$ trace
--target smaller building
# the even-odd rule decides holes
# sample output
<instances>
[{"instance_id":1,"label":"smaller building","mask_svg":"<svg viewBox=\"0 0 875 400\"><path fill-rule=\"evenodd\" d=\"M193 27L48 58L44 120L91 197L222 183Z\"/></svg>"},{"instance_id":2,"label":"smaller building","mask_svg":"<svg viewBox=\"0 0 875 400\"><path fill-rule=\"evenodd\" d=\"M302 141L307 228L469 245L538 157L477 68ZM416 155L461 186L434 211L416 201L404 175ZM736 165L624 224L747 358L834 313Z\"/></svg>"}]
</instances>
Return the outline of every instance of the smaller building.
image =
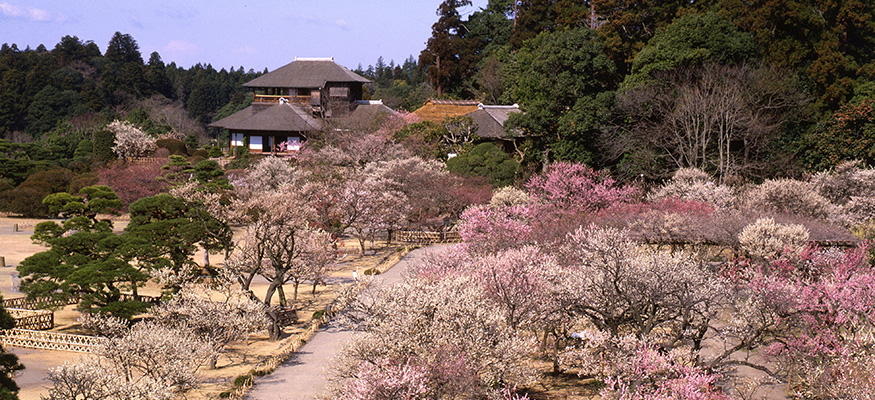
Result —
<instances>
[{"instance_id":1,"label":"smaller building","mask_svg":"<svg viewBox=\"0 0 875 400\"><path fill-rule=\"evenodd\" d=\"M522 112L517 104L509 105L487 105L471 100L428 100L425 105L415 111L421 120L442 124L446 119L464 116L469 116L477 127L477 134L480 142L489 141L494 143L508 152L515 152L514 140L520 136L517 132L507 132L504 125L511 114Z\"/></svg>"}]
</instances>

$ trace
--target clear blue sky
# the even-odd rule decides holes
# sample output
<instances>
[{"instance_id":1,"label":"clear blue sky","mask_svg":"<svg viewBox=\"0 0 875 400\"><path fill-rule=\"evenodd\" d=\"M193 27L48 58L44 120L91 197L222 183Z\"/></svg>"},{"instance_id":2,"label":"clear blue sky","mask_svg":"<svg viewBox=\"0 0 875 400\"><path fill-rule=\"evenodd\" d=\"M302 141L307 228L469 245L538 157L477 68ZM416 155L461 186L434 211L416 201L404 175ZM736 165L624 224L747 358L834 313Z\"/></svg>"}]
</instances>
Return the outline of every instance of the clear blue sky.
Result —
<instances>
[{"instance_id":1,"label":"clear blue sky","mask_svg":"<svg viewBox=\"0 0 875 400\"><path fill-rule=\"evenodd\" d=\"M431 26L437 19L436 10L441 0L307 0L210 0L0 0L0 43L17 44L20 49L35 48L42 43L50 50L66 35L76 36L83 41L94 41L104 53L108 42L116 31L129 34L137 41L145 61L153 51L158 51L165 63L175 62L178 66L187 68L199 62L212 64L214 68L240 67L272 70L291 62L296 57L334 57L337 62L350 68L374 63L379 56L400 63L410 55L417 57L431 34ZM486 6L488 0L473 0L473 6L461 11L465 15Z\"/></svg>"}]
</instances>

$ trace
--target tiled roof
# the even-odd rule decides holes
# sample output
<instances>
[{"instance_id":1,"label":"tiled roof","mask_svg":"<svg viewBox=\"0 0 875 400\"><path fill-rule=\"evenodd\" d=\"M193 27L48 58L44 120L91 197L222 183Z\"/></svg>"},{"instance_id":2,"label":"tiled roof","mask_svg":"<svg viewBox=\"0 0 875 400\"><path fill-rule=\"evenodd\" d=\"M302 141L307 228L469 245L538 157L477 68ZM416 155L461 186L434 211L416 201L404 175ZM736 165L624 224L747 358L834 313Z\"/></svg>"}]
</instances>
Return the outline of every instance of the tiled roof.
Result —
<instances>
[{"instance_id":1,"label":"tiled roof","mask_svg":"<svg viewBox=\"0 0 875 400\"><path fill-rule=\"evenodd\" d=\"M386 106L380 101L358 101L355 110L346 118L353 119L371 119L381 113L394 115L398 112Z\"/></svg>"},{"instance_id":2,"label":"tiled roof","mask_svg":"<svg viewBox=\"0 0 875 400\"><path fill-rule=\"evenodd\" d=\"M478 127L477 135L483 138L506 138L507 134L503 126L510 114L520 112L518 105L506 106L502 106L484 105L480 104L477 110L465 115L471 116L474 122Z\"/></svg>"},{"instance_id":3,"label":"tiled roof","mask_svg":"<svg viewBox=\"0 0 875 400\"><path fill-rule=\"evenodd\" d=\"M300 106L290 103L278 103L270 106L254 105L249 107L211 124L208 126L236 130L269 131L282 132L307 132L321 129L321 123Z\"/></svg>"},{"instance_id":4,"label":"tiled roof","mask_svg":"<svg viewBox=\"0 0 875 400\"><path fill-rule=\"evenodd\" d=\"M371 81L336 63L331 59L296 59L295 61L250 81L242 86L247 87L272 87L295 88L321 88L327 82L354 82L367 83Z\"/></svg>"}]
</instances>

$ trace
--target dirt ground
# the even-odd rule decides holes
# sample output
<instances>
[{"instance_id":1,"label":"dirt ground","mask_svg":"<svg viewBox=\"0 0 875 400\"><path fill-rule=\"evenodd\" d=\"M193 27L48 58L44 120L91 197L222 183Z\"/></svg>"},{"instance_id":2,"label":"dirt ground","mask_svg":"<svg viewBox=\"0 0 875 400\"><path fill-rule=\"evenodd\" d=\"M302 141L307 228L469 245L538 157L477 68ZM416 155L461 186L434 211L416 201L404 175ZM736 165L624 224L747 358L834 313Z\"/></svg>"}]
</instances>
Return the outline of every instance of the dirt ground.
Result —
<instances>
[{"instance_id":1,"label":"dirt ground","mask_svg":"<svg viewBox=\"0 0 875 400\"><path fill-rule=\"evenodd\" d=\"M323 309L332 300L339 286L353 282L354 270L360 276L368 269L374 266L396 251L397 247L387 247L382 243L377 243L377 252L368 251L365 256L359 255L357 242L347 241L341 249L341 258L336 269L330 273L325 285L318 285L314 294L312 285L300 286L297 303L299 324L284 328L285 337L301 332L313 317L314 312ZM205 383L202 388L187 394L186 398L193 400L218 398L219 393L231 388L231 382L238 376L246 374L262 360L275 352L284 342L268 340L266 333L252 335L247 342L234 343L220 359L216 368L201 371ZM0 221L0 257L4 257L5 267L0 267L0 292L6 299L24 296L17 289L19 279L15 268L23 259L46 248L31 242L34 226L42 220L30 220L2 217ZM49 369L88 355L69 352L38 350L8 347L7 350L16 354L26 369L14 377L21 388L19 396L22 400L37 400L48 392L49 383L45 378ZM77 333L76 321L80 314L72 305L55 312L55 331ZM266 282L256 280L251 287L258 296L263 296L267 287ZM160 290L152 284L139 291L143 294L158 294ZM123 219L114 223L114 230L122 231L127 224ZM220 265L224 262L220 256L211 255L211 264ZM292 286L285 286L286 295L291 298L293 290ZM199 262L204 258L200 251L194 258ZM17 223L20 229L15 229Z\"/></svg>"}]
</instances>

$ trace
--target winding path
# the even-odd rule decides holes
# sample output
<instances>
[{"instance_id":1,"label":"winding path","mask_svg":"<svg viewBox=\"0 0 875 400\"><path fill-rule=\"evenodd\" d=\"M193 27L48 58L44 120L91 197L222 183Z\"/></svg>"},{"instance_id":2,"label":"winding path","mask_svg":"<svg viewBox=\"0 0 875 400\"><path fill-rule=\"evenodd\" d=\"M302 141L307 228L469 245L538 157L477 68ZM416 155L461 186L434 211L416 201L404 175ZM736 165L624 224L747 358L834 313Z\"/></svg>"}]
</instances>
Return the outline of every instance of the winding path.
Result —
<instances>
[{"instance_id":1,"label":"winding path","mask_svg":"<svg viewBox=\"0 0 875 400\"><path fill-rule=\"evenodd\" d=\"M333 321L319 330L298 352L269 375L256 380L256 384L247 394L246 399L283 400L312 400L326 388L328 381L328 371L331 361L340 351L343 345L353 337L354 333L345 329ZM376 288L402 281L409 266L418 262L425 253L444 246L433 246L412 251L406 255L394 266L376 278L371 287Z\"/></svg>"}]
</instances>

